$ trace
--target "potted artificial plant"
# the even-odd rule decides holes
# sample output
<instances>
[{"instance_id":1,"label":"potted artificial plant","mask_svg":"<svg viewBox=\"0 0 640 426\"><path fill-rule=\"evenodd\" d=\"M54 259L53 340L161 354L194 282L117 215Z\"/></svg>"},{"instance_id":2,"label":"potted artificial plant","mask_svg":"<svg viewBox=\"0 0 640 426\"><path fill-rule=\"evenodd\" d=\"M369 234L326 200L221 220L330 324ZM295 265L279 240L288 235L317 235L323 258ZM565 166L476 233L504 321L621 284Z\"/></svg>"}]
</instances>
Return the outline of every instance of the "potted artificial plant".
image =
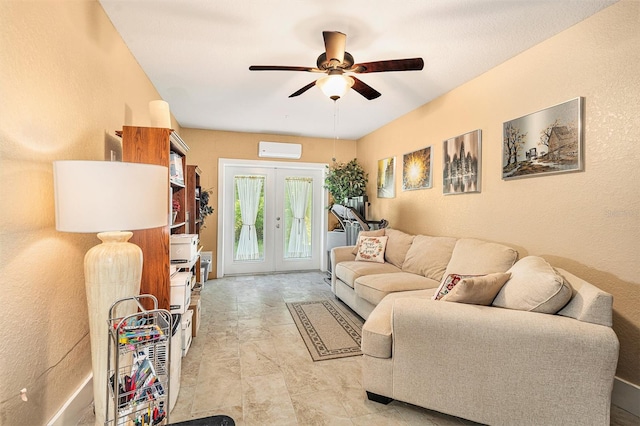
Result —
<instances>
[{"instance_id":1,"label":"potted artificial plant","mask_svg":"<svg viewBox=\"0 0 640 426\"><path fill-rule=\"evenodd\" d=\"M205 220L207 216L213 213L214 209L208 205L212 189L207 189L209 190L202 191L200 195L199 218L202 223L202 228L205 228Z\"/></svg>"},{"instance_id":2,"label":"potted artificial plant","mask_svg":"<svg viewBox=\"0 0 640 426\"><path fill-rule=\"evenodd\" d=\"M368 177L361 165L358 164L355 158L347 163L335 163L330 167L325 179L325 187L331 193L335 203L346 205L353 205L352 199L357 198L355 201L356 205L363 205L367 201L365 193Z\"/></svg>"}]
</instances>

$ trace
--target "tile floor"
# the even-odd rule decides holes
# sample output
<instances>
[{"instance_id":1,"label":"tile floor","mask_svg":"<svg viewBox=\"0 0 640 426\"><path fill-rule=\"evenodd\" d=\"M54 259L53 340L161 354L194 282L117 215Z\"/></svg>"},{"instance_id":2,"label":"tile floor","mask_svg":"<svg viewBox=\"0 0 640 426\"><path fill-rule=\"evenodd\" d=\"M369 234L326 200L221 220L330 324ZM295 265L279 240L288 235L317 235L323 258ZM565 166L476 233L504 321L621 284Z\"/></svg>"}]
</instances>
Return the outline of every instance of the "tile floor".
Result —
<instances>
[{"instance_id":1,"label":"tile floor","mask_svg":"<svg viewBox=\"0 0 640 426\"><path fill-rule=\"evenodd\" d=\"M285 305L286 302L332 298L329 286L323 280L325 275L319 272L308 272L270 275L229 277L207 281L201 294L202 312L200 329L187 356L183 358L181 385L178 401L171 415L171 423L218 414L230 415L240 425L475 425L469 421L395 401L386 406L368 401L361 384L360 357L354 357L316 362L312 361ZM617 407L612 405L612 426L640 425L640 419ZM93 424L93 419L86 417L78 425Z\"/></svg>"}]
</instances>

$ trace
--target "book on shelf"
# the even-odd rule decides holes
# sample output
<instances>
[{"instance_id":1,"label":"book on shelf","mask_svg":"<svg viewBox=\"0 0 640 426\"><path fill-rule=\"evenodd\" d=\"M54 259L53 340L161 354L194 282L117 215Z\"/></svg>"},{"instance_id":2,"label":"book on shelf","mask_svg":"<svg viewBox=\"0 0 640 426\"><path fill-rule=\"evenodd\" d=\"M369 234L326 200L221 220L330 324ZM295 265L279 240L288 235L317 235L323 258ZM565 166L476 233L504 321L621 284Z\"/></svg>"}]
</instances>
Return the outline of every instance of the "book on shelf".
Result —
<instances>
[{"instance_id":1,"label":"book on shelf","mask_svg":"<svg viewBox=\"0 0 640 426\"><path fill-rule=\"evenodd\" d=\"M174 152L170 152L170 164L169 162L170 179L181 184L185 183L183 167L182 162L182 157L178 154Z\"/></svg>"}]
</instances>

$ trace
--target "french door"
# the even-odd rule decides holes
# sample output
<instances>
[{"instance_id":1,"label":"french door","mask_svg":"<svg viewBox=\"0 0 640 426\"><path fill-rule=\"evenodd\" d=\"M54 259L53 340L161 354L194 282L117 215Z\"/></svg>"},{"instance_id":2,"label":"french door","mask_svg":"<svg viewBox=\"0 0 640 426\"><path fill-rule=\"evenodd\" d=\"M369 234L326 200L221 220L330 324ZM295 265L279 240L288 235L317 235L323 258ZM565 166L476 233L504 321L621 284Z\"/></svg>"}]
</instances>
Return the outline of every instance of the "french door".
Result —
<instances>
[{"instance_id":1,"label":"french door","mask_svg":"<svg viewBox=\"0 0 640 426\"><path fill-rule=\"evenodd\" d=\"M252 162L252 164L229 164L221 167L222 197L222 228L222 259L218 264L224 267L221 275L321 269L323 236L325 194L323 189L324 171L319 164L314 167L298 167L283 165L277 166L269 162Z\"/></svg>"}]
</instances>

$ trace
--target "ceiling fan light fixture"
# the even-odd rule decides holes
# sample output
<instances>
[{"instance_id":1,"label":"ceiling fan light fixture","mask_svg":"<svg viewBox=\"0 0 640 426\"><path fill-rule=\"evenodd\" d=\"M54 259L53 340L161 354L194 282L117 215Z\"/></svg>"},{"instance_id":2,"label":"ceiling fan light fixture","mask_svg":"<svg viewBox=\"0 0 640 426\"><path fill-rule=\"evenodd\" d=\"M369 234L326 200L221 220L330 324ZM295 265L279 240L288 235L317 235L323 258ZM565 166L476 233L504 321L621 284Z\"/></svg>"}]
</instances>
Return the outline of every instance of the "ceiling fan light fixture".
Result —
<instances>
[{"instance_id":1,"label":"ceiling fan light fixture","mask_svg":"<svg viewBox=\"0 0 640 426\"><path fill-rule=\"evenodd\" d=\"M335 101L344 95L355 83L354 79L348 76L335 74L321 78L316 81L316 84L326 96Z\"/></svg>"}]
</instances>

